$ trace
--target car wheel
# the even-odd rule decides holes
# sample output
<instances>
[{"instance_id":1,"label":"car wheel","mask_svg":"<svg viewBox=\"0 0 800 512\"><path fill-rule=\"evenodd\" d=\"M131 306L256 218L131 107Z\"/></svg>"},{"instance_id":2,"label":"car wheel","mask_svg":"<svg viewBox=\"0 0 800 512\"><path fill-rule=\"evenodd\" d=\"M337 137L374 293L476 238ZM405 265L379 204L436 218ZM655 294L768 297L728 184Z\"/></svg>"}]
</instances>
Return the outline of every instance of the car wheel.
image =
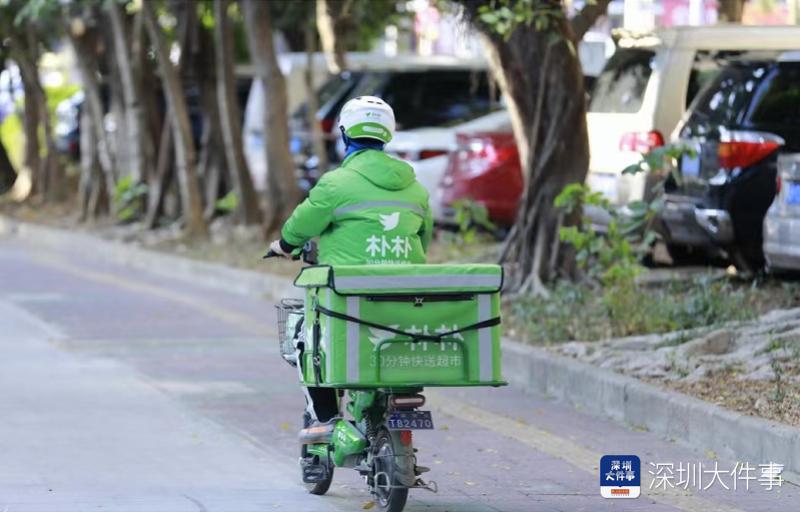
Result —
<instances>
[{"instance_id":1,"label":"car wheel","mask_svg":"<svg viewBox=\"0 0 800 512\"><path fill-rule=\"evenodd\" d=\"M741 272L747 274L754 274L763 272L766 266L766 261L761 242L746 242L734 245L731 251L731 258L734 265Z\"/></svg>"},{"instance_id":2,"label":"car wheel","mask_svg":"<svg viewBox=\"0 0 800 512\"><path fill-rule=\"evenodd\" d=\"M675 244L666 244L666 250L674 266L677 266L706 263L706 255L704 251L695 247Z\"/></svg>"}]
</instances>

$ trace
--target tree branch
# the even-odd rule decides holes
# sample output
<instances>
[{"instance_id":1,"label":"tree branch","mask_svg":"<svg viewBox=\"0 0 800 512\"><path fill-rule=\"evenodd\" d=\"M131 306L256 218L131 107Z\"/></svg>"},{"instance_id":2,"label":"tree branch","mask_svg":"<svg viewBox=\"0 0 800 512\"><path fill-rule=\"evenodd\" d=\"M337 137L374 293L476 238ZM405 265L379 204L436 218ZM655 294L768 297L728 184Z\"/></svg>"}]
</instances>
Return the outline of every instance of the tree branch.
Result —
<instances>
[{"instance_id":1,"label":"tree branch","mask_svg":"<svg viewBox=\"0 0 800 512\"><path fill-rule=\"evenodd\" d=\"M596 0L595 2L586 4L570 21L570 23L576 42L580 41L588 30L592 27L598 18L606 13L610 0Z\"/></svg>"}]
</instances>

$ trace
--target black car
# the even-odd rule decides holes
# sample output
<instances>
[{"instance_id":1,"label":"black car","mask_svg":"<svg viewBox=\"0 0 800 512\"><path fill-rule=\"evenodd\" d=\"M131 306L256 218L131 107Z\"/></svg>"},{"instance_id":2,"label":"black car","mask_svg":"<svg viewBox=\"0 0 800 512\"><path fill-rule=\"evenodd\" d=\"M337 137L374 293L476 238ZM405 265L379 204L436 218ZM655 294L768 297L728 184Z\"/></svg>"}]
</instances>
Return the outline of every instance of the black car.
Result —
<instances>
[{"instance_id":1,"label":"black car","mask_svg":"<svg viewBox=\"0 0 800 512\"><path fill-rule=\"evenodd\" d=\"M729 62L715 79L702 90L691 106L687 117L679 128L678 140L693 149L697 154L684 154L680 162L678 176L667 179L665 203L661 216L663 235L674 260L692 251L710 252L727 258L744 271L760 270L765 264L762 246L764 217L776 194L776 175L778 154L800 151L800 54L794 53L767 58L745 58Z\"/></svg>"}]
</instances>

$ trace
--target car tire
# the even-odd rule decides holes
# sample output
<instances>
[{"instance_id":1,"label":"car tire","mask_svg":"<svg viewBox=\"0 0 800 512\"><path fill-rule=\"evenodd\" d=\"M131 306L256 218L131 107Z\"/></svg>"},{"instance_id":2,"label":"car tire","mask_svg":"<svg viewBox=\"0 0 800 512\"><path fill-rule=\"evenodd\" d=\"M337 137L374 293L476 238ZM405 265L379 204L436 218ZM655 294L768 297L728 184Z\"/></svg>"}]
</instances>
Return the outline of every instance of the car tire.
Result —
<instances>
[{"instance_id":1,"label":"car tire","mask_svg":"<svg viewBox=\"0 0 800 512\"><path fill-rule=\"evenodd\" d=\"M747 274L755 274L763 272L766 267L766 261L761 242L745 242L734 245L731 250L731 258L732 262L738 271Z\"/></svg>"},{"instance_id":2,"label":"car tire","mask_svg":"<svg viewBox=\"0 0 800 512\"><path fill-rule=\"evenodd\" d=\"M672 244L666 244L666 249L669 256L672 261L672 266L679 266L697 264L702 264L707 262L707 257L704 251L698 248L684 245Z\"/></svg>"}]
</instances>

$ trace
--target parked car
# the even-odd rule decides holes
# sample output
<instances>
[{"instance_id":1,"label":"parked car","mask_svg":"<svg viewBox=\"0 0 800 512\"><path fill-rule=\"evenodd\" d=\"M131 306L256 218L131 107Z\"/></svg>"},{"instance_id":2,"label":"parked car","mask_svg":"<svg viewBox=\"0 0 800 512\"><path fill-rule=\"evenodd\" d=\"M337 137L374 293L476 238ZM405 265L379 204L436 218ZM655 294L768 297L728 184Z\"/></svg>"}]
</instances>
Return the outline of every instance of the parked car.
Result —
<instances>
[{"instance_id":1,"label":"parked car","mask_svg":"<svg viewBox=\"0 0 800 512\"><path fill-rule=\"evenodd\" d=\"M673 131L690 103L701 88L716 76L728 57L752 50L791 50L800 47L800 27L721 26L714 26L670 28L645 36L622 36L618 42L618 49L606 64L596 81L589 106L588 125L591 159L587 182L594 190L603 192L613 205L622 206L631 201L643 199L650 188L645 175L621 175L622 170L640 159L640 154L663 144ZM594 209L587 209L596 225L602 226L608 222L607 213Z\"/></svg>"},{"instance_id":2,"label":"parked car","mask_svg":"<svg viewBox=\"0 0 800 512\"><path fill-rule=\"evenodd\" d=\"M764 217L776 194L777 161L780 155L800 151L800 51L768 58L764 54L733 59L698 96L691 106L689 114L676 131L676 141L694 149L696 154L684 154L679 165L680 179L667 179L665 205L660 215L664 237L672 254L679 254L687 249L711 250L727 256L738 266L752 271L764 267L763 238Z\"/></svg>"},{"instance_id":3,"label":"parked car","mask_svg":"<svg viewBox=\"0 0 800 512\"><path fill-rule=\"evenodd\" d=\"M493 118L486 115L502 108L498 94L491 85L484 61L447 59L443 62L431 62L412 59L401 64L346 72L332 78L317 91L318 110L316 118L320 123L326 142L329 161L334 164L342 160L344 150L336 125L336 119L343 104L350 98L363 95L379 96L391 104L395 112L398 130L393 141L387 147L387 151L407 160L414 166L419 179L433 195L443 173L448 152L454 147L454 134L457 127L485 117L484 123L491 123ZM245 115L245 152L257 185L263 187L266 182L266 170L263 155L263 132L258 121ZM306 108L304 103L290 118L290 145L298 167L303 167L311 154L311 149ZM248 114L260 111L264 106L258 106L260 93L254 90L248 103ZM311 167L304 172L316 172Z\"/></svg>"},{"instance_id":4,"label":"parked car","mask_svg":"<svg viewBox=\"0 0 800 512\"><path fill-rule=\"evenodd\" d=\"M462 133L456 135L457 149L451 153L447 167L434 201L442 205L444 219L452 219L455 213L453 205L458 200L469 199L480 203L486 207L490 219L501 228L510 227L515 221L519 200L522 194L524 185L516 143L510 127L502 131Z\"/></svg>"},{"instance_id":5,"label":"parked car","mask_svg":"<svg viewBox=\"0 0 800 512\"><path fill-rule=\"evenodd\" d=\"M783 269L800 270L800 153L785 153L778 156L777 195L766 216L764 227L764 251L769 267L775 269Z\"/></svg>"}]
</instances>

